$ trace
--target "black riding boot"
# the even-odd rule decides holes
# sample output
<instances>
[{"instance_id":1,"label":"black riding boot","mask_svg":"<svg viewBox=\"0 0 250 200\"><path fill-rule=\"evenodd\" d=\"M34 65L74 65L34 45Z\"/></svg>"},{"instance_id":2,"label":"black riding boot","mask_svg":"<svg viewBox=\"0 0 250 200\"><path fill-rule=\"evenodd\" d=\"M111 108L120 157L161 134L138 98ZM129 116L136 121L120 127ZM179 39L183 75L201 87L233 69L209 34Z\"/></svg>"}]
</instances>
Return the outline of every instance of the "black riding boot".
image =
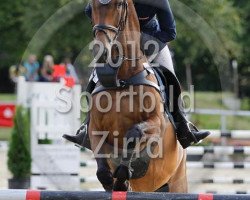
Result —
<instances>
[{"instance_id":1,"label":"black riding boot","mask_svg":"<svg viewBox=\"0 0 250 200\"><path fill-rule=\"evenodd\" d=\"M64 134L63 137L64 138L73 143L77 146L81 148L83 147L87 148L91 150L90 141L89 142L88 131L89 118L89 114L88 112L86 118L84 122L80 127L77 132L76 135L70 135Z\"/></svg>"},{"instance_id":2,"label":"black riding boot","mask_svg":"<svg viewBox=\"0 0 250 200\"><path fill-rule=\"evenodd\" d=\"M174 112L173 117L175 122L176 128L177 137L180 143L184 149L185 149L191 145L197 143L208 136L211 133L208 131L200 131L196 128L197 127L190 122L189 122L181 111L176 111L178 112Z\"/></svg>"},{"instance_id":3,"label":"black riding boot","mask_svg":"<svg viewBox=\"0 0 250 200\"><path fill-rule=\"evenodd\" d=\"M88 130L88 126L90 118L90 116L89 112L88 112L85 120L78 130L76 134L77 135L70 135L64 134L63 137L64 138L71 142L75 143L76 146L83 147L87 148L91 150L90 139L89 141ZM89 83L87 88L86 91L91 94L94 89L96 84L91 80Z\"/></svg>"},{"instance_id":4,"label":"black riding boot","mask_svg":"<svg viewBox=\"0 0 250 200\"><path fill-rule=\"evenodd\" d=\"M176 128L177 138L184 149L195 143L197 143L201 140L207 137L210 133L209 131L199 131L192 123L188 121L184 115L184 114L180 109L180 107L178 103L180 95L181 95L181 89L180 84L177 78L174 74L164 67L161 67L162 72L166 80L167 84L173 86L173 107L173 111L171 112Z\"/></svg>"}]
</instances>

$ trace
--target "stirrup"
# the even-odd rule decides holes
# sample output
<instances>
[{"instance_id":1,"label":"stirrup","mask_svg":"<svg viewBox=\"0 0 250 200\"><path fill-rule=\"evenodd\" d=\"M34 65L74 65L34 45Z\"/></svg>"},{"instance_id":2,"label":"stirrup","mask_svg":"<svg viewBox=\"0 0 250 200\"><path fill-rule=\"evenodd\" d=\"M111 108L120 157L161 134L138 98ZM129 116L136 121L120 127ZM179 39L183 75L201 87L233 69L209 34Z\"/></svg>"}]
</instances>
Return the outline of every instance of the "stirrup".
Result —
<instances>
[{"instance_id":1,"label":"stirrup","mask_svg":"<svg viewBox=\"0 0 250 200\"><path fill-rule=\"evenodd\" d=\"M189 135L193 138L194 142L192 142L196 144L200 142L202 141L198 141L193 132L193 131L198 132L200 131L198 129L192 122L188 121L187 122L187 126L191 135Z\"/></svg>"},{"instance_id":2,"label":"stirrup","mask_svg":"<svg viewBox=\"0 0 250 200\"><path fill-rule=\"evenodd\" d=\"M179 129L177 133L177 137L180 143L184 149L188 147L193 144L196 144L200 142L211 133L207 131L199 131L197 127L195 125L188 121L182 122L182 124L179 125Z\"/></svg>"},{"instance_id":3,"label":"stirrup","mask_svg":"<svg viewBox=\"0 0 250 200\"><path fill-rule=\"evenodd\" d=\"M62 137L71 142L75 144L75 146L80 147L78 148L83 148L85 144L86 137L87 131L87 124L83 124L82 126L81 124L80 130L79 128L76 134L77 135L70 135L64 134Z\"/></svg>"}]
</instances>

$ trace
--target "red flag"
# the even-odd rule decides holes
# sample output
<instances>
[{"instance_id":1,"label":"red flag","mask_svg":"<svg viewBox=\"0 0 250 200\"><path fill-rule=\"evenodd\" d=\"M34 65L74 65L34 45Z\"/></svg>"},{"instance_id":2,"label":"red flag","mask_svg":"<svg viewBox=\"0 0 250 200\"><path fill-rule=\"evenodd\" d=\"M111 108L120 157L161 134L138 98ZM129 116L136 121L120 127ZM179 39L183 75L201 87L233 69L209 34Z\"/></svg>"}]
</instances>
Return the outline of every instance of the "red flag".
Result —
<instances>
[{"instance_id":1,"label":"red flag","mask_svg":"<svg viewBox=\"0 0 250 200\"><path fill-rule=\"evenodd\" d=\"M66 76L64 77L65 83L65 85L68 87L72 88L75 84L74 78L70 76Z\"/></svg>"},{"instance_id":2,"label":"red flag","mask_svg":"<svg viewBox=\"0 0 250 200\"><path fill-rule=\"evenodd\" d=\"M53 70L53 74L52 75L54 79L64 77L66 74L66 69L65 65L54 65Z\"/></svg>"},{"instance_id":3,"label":"red flag","mask_svg":"<svg viewBox=\"0 0 250 200\"><path fill-rule=\"evenodd\" d=\"M0 127L13 127L14 123L13 121L15 112L15 105L13 104L0 104Z\"/></svg>"}]
</instances>

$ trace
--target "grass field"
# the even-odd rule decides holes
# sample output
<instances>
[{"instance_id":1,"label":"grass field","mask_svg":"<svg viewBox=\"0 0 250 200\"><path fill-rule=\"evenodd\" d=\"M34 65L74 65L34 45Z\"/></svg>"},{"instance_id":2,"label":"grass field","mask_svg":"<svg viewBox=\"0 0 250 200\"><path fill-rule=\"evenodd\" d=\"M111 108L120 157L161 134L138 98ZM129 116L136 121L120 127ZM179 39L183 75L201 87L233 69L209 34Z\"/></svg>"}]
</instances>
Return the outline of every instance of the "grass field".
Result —
<instances>
[{"instance_id":1,"label":"grass field","mask_svg":"<svg viewBox=\"0 0 250 200\"><path fill-rule=\"evenodd\" d=\"M195 107L195 108L199 108L220 109L226 109L226 108L222 103L222 93L210 92L196 92L194 97L195 103L194 101Z\"/></svg>"},{"instance_id":2,"label":"grass field","mask_svg":"<svg viewBox=\"0 0 250 200\"><path fill-rule=\"evenodd\" d=\"M224 98L231 97L232 95L228 93L223 93L225 94L213 92L196 92L195 95L195 108L214 109L229 109L221 102L224 102L222 100L223 96ZM221 127L220 128L221 117L217 115L218 116L212 115L202 115L192 114L191 117L191 121L199 127L203 129L220 129ZM250 117L233 116L229 116L226 118L227 122L227 129L232 130L250 130ZM241 104L241 108L245 110L246 110L250 107L248 107L249 99L244 98Z\"/></svg>"},{"instance_id":3,"label":"grass field","mask_svg":"<svg viewBox=\"0 0 250 200\"><path fill-rule=\"evenodd\" d=\"M10 128L0 128L0 141L6 141L10 139L12 129Z\"/></svg>"},{"instance_id":4,"label":"grass field","mask_svg":"<svg viewBox=\"0 0 250 200\"><path fill-rule=\"evenodd\" d=\"M11 102L16 100L16 95L14 94L0 94L0 102L4 102L2 101L7 102L11 101Z\"/></svg>"},{"instance_id":5,"label":"grass field","mask_svg":"<svg viewBox=\"0 0 250 200\"><path fill-rule=\"evenodd\" d=\"M243 98L241 104L241 109L244 110L250 110L250 98Z\"/></svg>"},{"instance_id":6,"label":"grass field","mask_svg":"<svg viewBox=\"0 0 250 200\"><path fill-rule=\"evenodd\" d=\"M222 93L210 92L196 92L194 97L195 103L194 101L195 108L216 109L228 109L222 104ZM220 116L202 115L192 114L191 117L191 121L195 124L200 128L205 129L220 129ZM234 130L232 129L239 130L250 130L250 117L230 116L228 117L227 118L227 128L230 130ZM0 140L8 140L10 136L11 130L10 128L0 128ZM0 102L4 102L15 101L16 99L16 95L14 94L0 94ZM245 98L242 102L241 108L247 110L249 109L250 100ZM224 95L226 95L224 97L230 96L230 94L223 94Z\"/></svg>"}]
</instances>

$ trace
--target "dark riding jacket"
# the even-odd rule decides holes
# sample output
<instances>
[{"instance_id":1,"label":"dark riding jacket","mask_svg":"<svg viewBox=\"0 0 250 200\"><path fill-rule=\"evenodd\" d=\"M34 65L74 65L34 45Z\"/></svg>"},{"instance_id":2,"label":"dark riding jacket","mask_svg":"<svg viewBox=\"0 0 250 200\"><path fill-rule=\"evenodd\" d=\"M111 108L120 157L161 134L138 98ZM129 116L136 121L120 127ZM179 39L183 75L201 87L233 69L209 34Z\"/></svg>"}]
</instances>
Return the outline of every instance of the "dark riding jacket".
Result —
<instances>
[{"instance_id":1,"label":"dark riding jacket","mask_svg":"<svg viewBox=\"0 0 250 200\"><path fill-rule=\"evenodd\" d=\"M169 3L168 0L134 0L134 3L137 14L139 19L141 31L160 40L162 43L166 43L171 41L175 39L176 37L176 25L174 17ZM92 9L90 4L88 4L85 9L85 13L90 19L92 15Z\"/></svg>"}]
</instances>

